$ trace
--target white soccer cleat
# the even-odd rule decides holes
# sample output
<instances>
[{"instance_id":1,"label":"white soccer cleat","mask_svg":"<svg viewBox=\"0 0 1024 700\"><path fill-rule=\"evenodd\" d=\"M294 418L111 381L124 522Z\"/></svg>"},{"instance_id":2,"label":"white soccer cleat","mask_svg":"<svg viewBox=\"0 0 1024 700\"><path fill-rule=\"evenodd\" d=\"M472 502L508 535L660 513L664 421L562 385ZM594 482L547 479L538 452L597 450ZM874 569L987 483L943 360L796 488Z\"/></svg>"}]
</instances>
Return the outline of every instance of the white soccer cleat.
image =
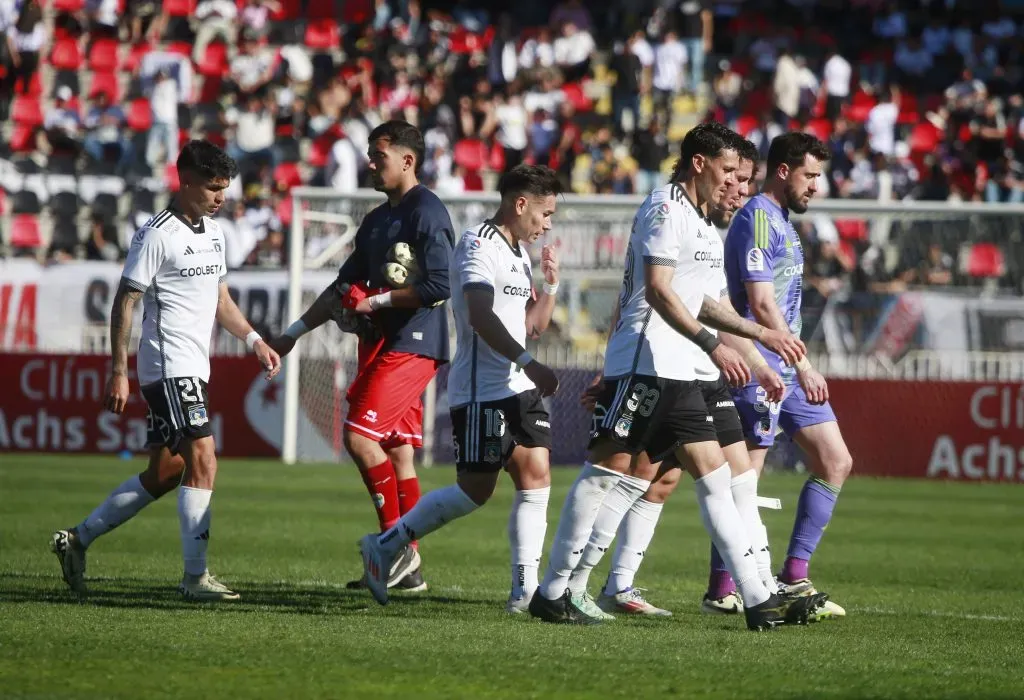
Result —
<instances>
[{"instance_id":1,"label":"white soccer cleat","mask_svg":"<svg viewBox=\"0 0 1024 700\"><path fill-rule=\"evenodd\" d=\"M369 534L360 539L359 544L364 566L364 581L376 601L382 605L386 605L388 601L388 582L392 564L391 559L379 544L377 534Z\"/></svg>"},{"instance_id":2,"label":"white soccer cleat","mask_svg":"<svg viewBox=\"0 0 1024 700\"><path fill-rule=\"evenodd\" d=\"M394 588L408 576L419 569L422 564L422 559L417 549L411 546L407 546L395 559L390 568L390 572L387 583L388 588Z\"/></svg>"},{"instance_id":3,"label":"white soccer cleat","mask_svg":"<svg viewBox=\"0 0 1024 700\"><path fill-rule=\"evenodd\" d=\"M659 608L649 603L642 594L645 589L630 587L611 596L602 591L596 603L604 612L616 612L627 615L631 615L665 617L672 616L672 612L668 610Z\"/></svg>"},{"instance_id":4,"label":"white soccer cleat","mask_svg":"<svg viewBox=\"0 0 1024 700\"><path fill-rule=\"evenodd\" d=\"M212 602L235 601L240 599L240 595L228 588L207 571L200 575L184 574L178 589L182 596L187 600L202 602Z\"/></svg>"},{"instance_id":5,"label":"white soccer cleat","mask_svg":"<svg viewBox=\"0 0 1024 700\"><path fill-rule=\"evenodd\" d=\"M86 568L86 550L81 544L74 529L68 530L59 530L53 533L51 540L51 551L56 555L61 566L63 579L71 589L77 593L83 594L88 592L84 580Z\"/></svg>"},{"instance_id":6,"label":"white soccer cleat","mask_svg":"<svg viewBox=\"0 0 1024 700\"><path fill-rule=\"evenodd\" d=\"M532 594L524 595L520 597L514 598L510 595L505 606L505 611L510 614L516 615L528 613L530 603L532 598Z\"/></svg>"},{"instance_id":7,"label":"white soccer cleat","mask_svg":"<svg viewBox=\"0 0 1024 700\"><path fill-rule=\"evenodd\" d=\"M581 593L571 593L571 603L586 615L600 622L612 621L616 618L604 610L599 606L588 592Z\"/></svg>"},{"instance_id":8,"label":"white soccer cleat","mask_svg":"<svg viewBox=\"0 0 1024 700\"><path fill-rule=\"evenodd\" d=\"M701 612L708 614L729 615L742 614L744 611L742 600L738 592L734 591L718 599L714 599L705 594L701 606Z\"/></svg>"},{"instance_id":9,"label":"white soccer cleat","mask_svg":"<svg viewBox=\"0 0 1024 700\"><path fill-rule=\"evenodd\" d=\"M805 578L789 583L779 581L779 591L781 595L791 597L799 597L808 596L818 593L810 579ZM844 608L828 599L824 604L808 617L808 622L814 622L846 616L846 612Z\"/></svg>"}]
</instances>

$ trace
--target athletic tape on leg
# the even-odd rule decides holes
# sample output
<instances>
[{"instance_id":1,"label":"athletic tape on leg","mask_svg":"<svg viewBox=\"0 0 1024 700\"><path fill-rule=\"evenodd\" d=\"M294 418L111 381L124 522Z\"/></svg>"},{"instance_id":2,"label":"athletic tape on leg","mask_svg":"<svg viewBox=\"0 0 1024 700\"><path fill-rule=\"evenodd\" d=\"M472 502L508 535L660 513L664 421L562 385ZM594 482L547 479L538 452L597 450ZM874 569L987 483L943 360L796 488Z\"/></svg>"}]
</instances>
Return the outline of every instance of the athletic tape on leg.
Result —
<instances>
[{"instance_id":1,"label":"athletic tape on leg","mask_svg":"<svg viewBox=\"0 0 1024 700\"><path fill-rule=\"evenodd\" d=\"M759 496L757 499L758 507L763 509L780 510L782 509L781 500L777 498L771 498Z\"/></svg>"}]
</instances>

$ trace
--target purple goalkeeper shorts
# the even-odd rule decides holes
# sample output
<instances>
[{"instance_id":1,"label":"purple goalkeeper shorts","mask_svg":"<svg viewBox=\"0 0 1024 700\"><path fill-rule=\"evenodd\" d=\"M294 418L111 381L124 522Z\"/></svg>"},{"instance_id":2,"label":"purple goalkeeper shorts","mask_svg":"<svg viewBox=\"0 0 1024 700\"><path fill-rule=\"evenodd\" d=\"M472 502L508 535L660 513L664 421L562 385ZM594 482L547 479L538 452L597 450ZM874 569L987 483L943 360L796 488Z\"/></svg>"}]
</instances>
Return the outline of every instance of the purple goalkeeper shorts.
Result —
<instances>
[{"instance_id":1,"label":"purple goalkeeper shorts","mask_svg":"<svg viewBox=\"0 0 1024 700\"><path fill-rule=\"evenodd\" d=\"M837 420L829 402L822 405L811 405L799 384L787 385L787 390L782 403L770 403L766 400L765 391L760 385L752 384L739 389L732 389L733 399L747 440L760 447L769 447L774 444L775 436L778 427L791 436L802 428Z\"/></svg>"}]
</instances>

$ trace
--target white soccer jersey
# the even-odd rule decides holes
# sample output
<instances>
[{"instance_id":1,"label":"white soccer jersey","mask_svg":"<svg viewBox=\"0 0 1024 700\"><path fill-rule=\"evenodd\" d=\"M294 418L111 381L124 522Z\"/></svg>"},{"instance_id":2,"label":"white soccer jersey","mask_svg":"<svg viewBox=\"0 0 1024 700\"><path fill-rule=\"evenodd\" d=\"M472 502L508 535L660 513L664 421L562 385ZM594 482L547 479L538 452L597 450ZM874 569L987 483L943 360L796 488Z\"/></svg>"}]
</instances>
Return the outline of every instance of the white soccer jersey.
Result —
<instances>
[{"instance_id":1,"label":"white soccer jersey","mask_svg":"<svg viewBox=\"0 0 1024 700\"><path fill-rule=\"evenodd\" d=\"M643 374L684 381L716 379L719 372L708 356L693 343L675 331L650 307L645 298L644 264L656 264L675 267L671 286L693 317L698 315L705 295L718 299L724 286L722 241L713 227L688 199L679 184L671 183L657 188L646 198L635 217L627 251L623 287L619 297L620 320L608 342L604 371L606 378L617 378L633 374Z\"/></svg>"},{"instance_id":2,"label":"white soccer jersey","mask_svg":"<svg viewBox=\"0 0 1024 700\"><path fill-rule=\"evenodd\" d=\"M140 384L144 385L175 377L198 377L207 382L210 374L209 347L217 310L219 284L226 274L224 237L218 224L205 216L195 228L175 212L166 209L152 218L139 229L132 240L122 274L129 287L143 292L144 317L137 359L137 368Z\"/></svg>"},{"instance_id":3,"label":"white soccer jersey","mask_svg":"<svg viewBox=\"0 0 1024 700\"><path fill-rule=\"evenodd\" d=\"M500 400L535 388L535 384L512 361L490 348L476 333L470 324L467 305L462 291L476 287L492 289L494 293L493 310L511 336L525 348L526 336L526 308L533 295L531 262L523 246L514 249L493 224L483 223L464 232L454 250L450 272L451 301L457 332L457 346L448 381L448 404L453 408L472 403Z\"/></svg>"}]
</instances>

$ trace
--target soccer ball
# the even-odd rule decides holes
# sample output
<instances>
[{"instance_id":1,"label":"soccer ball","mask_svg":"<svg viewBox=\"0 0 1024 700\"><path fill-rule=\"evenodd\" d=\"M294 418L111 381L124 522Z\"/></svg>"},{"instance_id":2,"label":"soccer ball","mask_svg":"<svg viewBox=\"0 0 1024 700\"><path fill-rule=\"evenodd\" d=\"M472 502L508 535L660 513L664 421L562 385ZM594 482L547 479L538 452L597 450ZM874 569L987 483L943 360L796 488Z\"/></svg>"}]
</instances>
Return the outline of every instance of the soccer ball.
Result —
<instances>
[{"instance_id":1,"label":"soccer ball","mask_svg":"<svg viewBox=\"0 0 1024 700\"><path fill-rule=\"evenodd\" d=\"M417 266L415 254L408 243L404 242L397 242L390 249L388 255L389 260L402 266L412 273Z\"/></svg>"},{"instance_id":2,"label":"soccer ball","mask_svg":"<svg viewBox=\"0 0 1024 700\"><path fill-rule=\"evenodd\" d=\"M397 289L405 288L409 282L410 275L408 269L404 266L396 262L388 262L383 265L382 272L389 285Z\"/></svg>"}]
</instances>

